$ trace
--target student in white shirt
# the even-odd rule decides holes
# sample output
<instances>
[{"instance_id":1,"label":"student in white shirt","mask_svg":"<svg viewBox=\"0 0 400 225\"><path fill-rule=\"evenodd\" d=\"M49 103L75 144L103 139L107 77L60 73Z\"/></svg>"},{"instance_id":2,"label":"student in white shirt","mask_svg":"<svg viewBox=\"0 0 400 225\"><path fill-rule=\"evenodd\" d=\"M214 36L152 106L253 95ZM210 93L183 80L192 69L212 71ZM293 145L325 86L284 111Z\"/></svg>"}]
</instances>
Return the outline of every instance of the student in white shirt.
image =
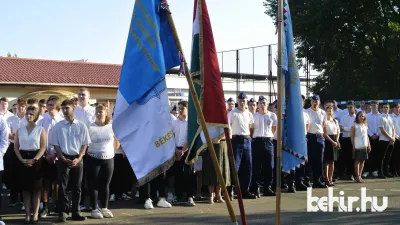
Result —
<instances>
[{"instance_id":1,"label":"student in white shirt","mask_svg":"<svg viewBox=\"0 0 400 225\"><path fill-rule=\"evenodd\" d=\"M114 169L114 149L118 149L119 144L114 134L106 106L102 104L98 104L96 107L96 120L88 128L91 141L87 151L87 159L86 161L88 186L90 194L90 199L92 210L91 217L97 219L110 218L114 217L112 213L108 208L109 198L109 187ZM97 208L97 202L100 197L100 209Z\"/></svg>"},{"instance_id":2,"label":"student in white shirt","mask_svg":"<svg viewBox=\"0 0 400 225\"><path fill-rule=\"evenodd\" d=\"M177 107L178 106L174 105L171 111L171 115L173 115L176 119L179 115L179 111L178 113Z\"/></svg>"},{"instance_id":3,"label":"student in white shirt","mask_svg":"<svg viewBox=\"0 0 400 225\"><path fill-rule=\"evenodd\" d=\"M188 101L180 101L178 104L179 115L177 119L173 121L173 130L175 137L175 146L176 160L172 168L168 171L170 175L175 177L175 193L178 199L182 199L184 192L187 192L187 206L195 206L195 201L194 203L193 197L196 193L196 181L197 177L193 170L193 168L185 163L185 160L188 154L188 146L187 142L188 134L188 124L187 117Z\"/></svg>"},{"instance_id":4,"label":"student in white shirt","mask_svg":"<svg viewBox=\"0 0 400 225\"><path fill-rule=\"evenodd\" d=\"M353 148L351 140L350 132L356 118L356 111L354 101L348 101L347 106L348 113L344 114L343 115L340 120L340 127L342 134L340 155L338 163L339 163L337 173L338 177L341 177L347 169L347 175L350 180L354 180L354 163L352 157L352 150Z\"/></svg>"},{"instance_id":5,"label":"student in white shirt","mask_svg":"<svg viewBox=\"0 0 400 225\"><path fill-rule=\"evenodd\" d=\"M9 130L6 122L4 119L0 118L0 183L3 183L3 179L4 167L3 163L4 161L3 157L8 147L8 140ZM2 200L2 196L0 193L0 203ZM1 203L0 205L0 210L1 208ZM2 220L0 216L0 221Z\"/></svg>"},{"instance_id":6,"label":"student in white shirt","mask_svg":"<svg viewBox=\"0 0 400 225\"><path fill-rule=\"evenodd\" d=\"M327 186L321 180L323 172L323 159L324 147L325 141L323 135L324 133L323 128L325 125L325 112L319 108L320 100L319 95L314 95L311 100L311 108L306 110L309 116L310 120L310 128L307 135L307 141L308 145L307 146L308 150L309 164L312 168L314 181L313 184L313 188L326 188Z\"/></svg>"},{"instance_id":7,"label":"student in white shirt","mask_svg":"<svg viewBox=\"0 0 400 225\"><path fill-rule=\"evenodd\" d=\"M378 155L377 155L380 150L379 143L379 139L380 131L379 127L380 121L382 115L379 113L378 108L378 102L374 100L373 99L370 103L371 108L371 112L366 115L368 123L368 132L369 140L371 147L371 151L369 154L368 160L365 161L364 168L364 172L361 176L365 178L368 177L371 173L373 177L378 177L378 170L379 164Z\"/></svg>"},{"instance_id":8,"label":"student in white shirt","mask_svg":"<svg viewBox=\"0 0 400 225\"><path fill-rule=\"evenodd\" d=\"M90 92L87 88L83 87L81 87L78 92L78 103L80 103L76 106L74 106L74 118L82 122L88 126L94 122L95 120L95 109L94 107L89 105L90 93ZM81 210L85 210L87 208L85 205L85 199L87 192L86 188L87 184L86 177L86 167L84 167L83 170L83 177L82 184L81 188L83 197L81 199L80 206ZM84 163L86 160L86 154L83 158ZM74 99L74 105L77 104L77 103Z\"/></svg>"},{"instance_id":9,"label":"student in white shirt","mask_svg":"<svg viewBox=\"0 0 400 225\"><path fill-rule=\"evenodd\" d=\"M275 193L271 190L271 186L273 181L274 155L274 151L273 138L277 128L277 118L276 114L268 111L267 108L267 101L264 96L260 96L258 101L259 107L259 111L253 114L254 120L254 131L253 135L252 156L252 178L250 191L256 195L256 197L261 197L259 188L257 183L263 176L263 187L263 196L275 196Z\"/></svg>"},{"instance_id":10,"label":"student in white shirt","mask_svg":"<svg viewBox=\"0 0 400 225\"><path fill-rule=\"evenodd\" d=\"M18 163L17 176L16 176L19 181L19 190L23 190L23 198L26 215L25 222L37 223L39 216L39 209L42 185L42 175L43 155L46 150L47 137L46 133L42 127L35 125L39 117L39 110L34 106L28 106L25 117L27 121L27 125L19 127L15 135L15 143L14 148L16 156L20 162ZM31 220L31 204L33 207L33 217Z\"/></svg>"},{"instance_id":11,"label":"student in white shirt","mask_svg":"<svg viewBox=\"0 0 400 225\"><path fill-rule=\"evenodd\" d=\"M235 108L235 101L231 98L230 97L227 101L227 109L228 113Z\"/></svg>"},{"instance_id":12,"label":"student in white shirt","mask_svg":"<svg viewBox=\"0 0 400 225\"><path fill-rule=\"evenodd\" d=\"M231 126L232 134L232 144L233 152L235 159L236 166L236 170L238 173L241 190L243 198L250 199L254 199L257 197L248 191L249 189L252 177L252 171L251 138L253 127L254 119L252 113L245 109L247 102L247 95L243 92L241 92L238 97L238 107L230 111L228 115L228 120Z\"/></svg>"},{"instance_id":13,"label":"student in white shirt","mask_svg":"<svg viewBox=\"0 0 400 225\"><path fill-rule=\"evenodd\" d=\"M58 207L59 215L58 222L66 222L67 216L67 211L69 207L69 202L67 192L67 185L69 182L72 190L72 220L79 221L87 220L85 216L81 216L79 205L81 198L81 187L84 163L82 160L86 152L87 146L91 143L87 125L80 121L75 119L73 111L74 109L73 102L68 99L62 102L61 107L65 120L60 121L54 126L49 144L53 145L57 153L57 177L59 188L59 202Z\"/></svg>"},{"instance_id":14,"label":"student in white shirt","mask_svg":"<svg viewBox=\"0 0 400 225\"><path fill-rule=\"evenodd\" d=\"M8 99L6 97L2 97L1 99L0 97L0 119L4 119L6 122L9 117L13 116L13 112L12 114L9 110L8 112Z\"/></svg>"},{"instance_id":15,"label":"student in white shirt","mask_svg":"<svg viewBox=\"0 0 400 225\"><path fill-rule=\"evenodd\" d=\"M252 114L256 113L257 109L257 103L254 98L251 98L248 102L248 109Z\"/></svg>"},{"instance_id":16,"label":"student in white shirt","mask_svg":"<svg viewBox=\"0 0 400 225\"><path fill-rule=\"evenodd\" d=\"M394 103L393 114L392 112L391 116L395 125L396 140L395 143L392 156L390 163L390 171L394 176L398 177L400 173L400 103Z\"/></svg>"},{"instance_id":17,"label":"student in white shirt","mask_svg":"<svg viewBox=\"0 0 400 225\"><path fill-rule=\"evenodd\" d=\"M396 141L396 136L394 124L392 118L388 115L389 109L389 104L385 102L382 106L382 115L379 126L380 130L379 144L380 146L379 153L377 154L377 158L379 162L378 172L379 178L385 179L387 177L394 177L389 171L389 164L391 157L395 141Z\"/></svg>"},{"instance_id":18,"label":"student in white shirt","mask_svg":"<svg viewBox=\"0 0 400 225\"><path fill-rule=\"evenodd\" d=\"M43 187L42 194L43 208L40 214L41 219L49 215L49 209L48 205L49 195L52 187L54 187L54 194L56 201L58 198L58 185L56 184L57 176L56 160L57 156L54 147L47 142L46 145L45 159L43 163ZM48 98L47 103L48 112L43 115L43 119L37 123L38 125L44 128L44 129L48 135L48 141L52 133L52 129L55 125L57 123L64 119L59 114L60 109L61 109L59 97L54 95L53 95Z\"/></svg>"},{"instance_id":19,"label":"student in white shirt","mask_svg":"<svg viewBox=\"0 0 400 225\"><path fill-rule=\"evenodd\" d=\"M305 176L306 172L305 171L306 166L301 166L303 167L296 168L295 171L287 176L287 182L289 186L288 188L288 192L293 193L294 193L298 190L299 191L303 191L307 190L307 188L311 186L307 180ZM302 109L305 129L304 133L306 137L307 135L308 130L309 132L310 124L310 120L309 116L306 111ZM302 107L304 107L305 101L305 97L306 96L302 95ZM306 184L304 182L305 180Z\"/></svg>"},{"instance_id":20,"label":"student in white shirt","mask_svg":"<svg viewBox=\"0 0 400 225\"><path fill-rule=\"evenodd\" d=\"M334 161L338 160L337 159L338 152L337 152L340 147L339 138L340 130L339 125L337 121L334 117L333 108L331 105L326 108L326 115L324 131L325 142L324 157L324 165L325 177L325 181L328 186L334 186L333 183Z\"/></svg>"},{"instance_id":21,"label":"student in white shirt","mask_svg":"<svg viewBox=\"0 0 400 225\"><path fill-rule=\"evenodd\" d=\"M13 172L16 168L15 167L15 163L18 162L15 154L14 147L14 142L15 134L17 130L20 126L20 124L23 124L22 121L26 121L25 116L26 108L27 104L25 99L17 99L17 114L8 118L7 121L10 133L9 134L9 146L5 155L4 156L4 182L10 191L10 200L9 207L15 207L18 203L18 196L20 192L16 181ZM22 201L22 195L21 198Z\"/></svg>"},{"instance_id":22,"label":"student in white shirt","mask_svg":"<svg viewBox=\"0 0 400 225\"><path fill-rule=\"evenodd\" d=\"M74 108L74 118L84 123L88 126L94 122L95 120L95 107L89 105L90 93L88 89L84 87L83 87L79 89L78 95L79 105Z\"/></svg>"},{"instance_id":23,"label":"student in white shirt","mask_svg":"<svg viewBox=\"0 0 400 225\"><path fill-rule=\"evenodd\" d=\"M363 170L364 162L368 157L368 153L372 150L369 142L368 133L368 127L365 112L361 111L357 113L355 122L351 129L351 137L353 148L352 152L355 162L354 167L355 175L355 179L359 184L364 182L361 176Z\"/></svg>"}]
</instances>

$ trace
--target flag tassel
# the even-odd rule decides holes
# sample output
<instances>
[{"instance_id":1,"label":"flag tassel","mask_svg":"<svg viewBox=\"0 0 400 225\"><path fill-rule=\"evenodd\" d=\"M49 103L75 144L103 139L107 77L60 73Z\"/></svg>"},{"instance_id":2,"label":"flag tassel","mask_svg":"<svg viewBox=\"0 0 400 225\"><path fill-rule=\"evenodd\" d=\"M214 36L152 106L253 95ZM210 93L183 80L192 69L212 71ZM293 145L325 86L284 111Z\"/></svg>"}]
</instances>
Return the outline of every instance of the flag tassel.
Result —
<instances>
[{"instance_id":1,"label":"flag tassel","mask_svg":"<svg viewBox=\"0 0 400 225\"><path fill-rule=\"evenodd\" d=\"M282 22L283 14L283 0L278 0L278 21L277 25L278 29L278 85L278 105L277 110L278 108L277 117L278 123L277 130L278 134L277 135L277 156L276 175L276 225L280 225L281 213L281 181L282 149L282 134L283 118L282 114L283 94L283 86L282 88L283 82L282 66L283 40L283 20Z\"/></svg>"},{"instance_id":2,"label":"flag tassel","mask_svg":"<svg viewBox=\"0 0 400 225\"><path fill-rule=\"evenodd\" d=\"M205 139L206 137L207 144L214 167L217 174L217 177L222 189L230 217L233 223L237 223L236 217L232 205L230 200L229 202L229 198L224 179L223 179L221 171L218 164L216 155L215 150L212 143L209 132L206 125L205 118L202 112L202 110L194 86L193 81L190 75L189 71L190 71L187 65L186 61L184 61L184 68L186 72L185 76L186 76L189 87L190 92L193 97L193 101L199 118L200 125L204 133ZM168 12L167 16L176 45L179 51L183 54L182 48L176 29L172 16Z\"/></svg>"}]
</instances>

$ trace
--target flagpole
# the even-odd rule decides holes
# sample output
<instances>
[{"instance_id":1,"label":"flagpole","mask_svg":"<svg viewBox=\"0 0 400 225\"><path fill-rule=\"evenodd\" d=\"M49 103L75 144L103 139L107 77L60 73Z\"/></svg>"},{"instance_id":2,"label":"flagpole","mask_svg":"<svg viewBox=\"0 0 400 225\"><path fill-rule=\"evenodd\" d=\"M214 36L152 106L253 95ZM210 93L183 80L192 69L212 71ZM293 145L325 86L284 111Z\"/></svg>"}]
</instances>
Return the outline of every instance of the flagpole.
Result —
<instances>
[{"instance_id":1,"label":"flagpole","mask_svg":"<svg viewBox=\"0 0 400 225\"><path fill-rule=\"evenodd\" d=\"M283 92L282 81L283 77L282 72L282 65L283 29L282 16L283 18L283 0L278 0L278 24L277 22L278 30L278 80L277 89L278 89L277 116L278 123L277 130L278 134L277 135L277 165L275 166L276 170L276 225L280 225L281 213L281 173L282 141L282 114L283 98L282 100Z\"/></svg>"},{"instance_id":2,"label":"flagpole","mask_svg":"<svg viewBox=\"0 0 400 225\"><path fill-rule=\"evenodd\" d=\"M244 207L242 195L239 181L237 172L236 171L236 166L233 154L233 152L231 140L229 130L228 128L224 128L226 140L228 150L229 160L229 164L232 169L231 168L231 173L233 173L230 178L233 178L236 191L238 200L239 206L242 222L243 225L247 225L247 221L245 212Z\"/></svg>"},{"instance_id":3,"label":"flagpole","mask_svg":"<svg viewBox=\"0 0 400 225\"><path fill-rule=\"evenodd\" d=\"M199 100L197 96L196 91L194 87L193 81L191 77L187 63L184 60L184 65L186 73L185 74L188 82L190 94L191 94L198 116L199 121L203 132L206 139L208 149L217 175L218 181L222 189L224 196L226 200L225 202L229 212L231 220L233 224L238 224L236 218L226 187L217 159L214 147L210 137L210 135L206 125L205 118L202 111ZM172 16L168 12L168 18L171 29L173 35L178 49L183 56L183 52Z\"/></svg>"}]
</instances>

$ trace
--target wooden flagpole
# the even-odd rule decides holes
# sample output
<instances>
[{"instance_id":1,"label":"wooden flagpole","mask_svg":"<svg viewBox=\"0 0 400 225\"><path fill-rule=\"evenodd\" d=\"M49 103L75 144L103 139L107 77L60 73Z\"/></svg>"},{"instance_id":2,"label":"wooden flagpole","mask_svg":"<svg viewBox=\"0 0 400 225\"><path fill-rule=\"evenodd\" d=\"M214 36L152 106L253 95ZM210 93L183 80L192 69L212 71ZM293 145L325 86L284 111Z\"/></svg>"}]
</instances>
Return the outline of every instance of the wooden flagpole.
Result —
<instances>
[{"instance_id":1,"label":"wooden flagpole","mask_svg":"<svg viewBox=\"0 0 400 225\"><path fill-rule=\"evenodd\" d=\"M276 225L280 225L281 211L281 172L282 142L282 114L283 98L282 100L283 94L283 89L282 84L283 86L282 78L283 80L282 71L282 64L283 30L283 20L282 22L283 14L283 0L278 0L278 24L277 22L278 30L278 85L277 89L278 89L277 113L278 113L277 117L278 121L277 138L277 165L275 166L276 170Z\"/></svg>"},{"instance_id":2,"label":"wooden flagpole","mask_svg":"<svg viewBox=\"0 0 400 225\"><path fill-rule=\"evenodd\" d=\"M212 142L210 136L209 132L207 128L204 115L203 115L199 100L197 96L187 63L188 62L184 61L184 65L186 73L185 74L189 87L190 94L192 95L193 101L197 112L200 125L204 133L206 139L207 145L213 164L215 170L217 174L218 181L221 186L224 196L227 208L230 215L231 220L233 224L238 224L236 218L227 190L217 159L214 147ZM173 19L171 14L167 13L170 26L171 26L171 30L176 43L178 49L183 56L183 52Z\"/></svg>"}]
</instances>

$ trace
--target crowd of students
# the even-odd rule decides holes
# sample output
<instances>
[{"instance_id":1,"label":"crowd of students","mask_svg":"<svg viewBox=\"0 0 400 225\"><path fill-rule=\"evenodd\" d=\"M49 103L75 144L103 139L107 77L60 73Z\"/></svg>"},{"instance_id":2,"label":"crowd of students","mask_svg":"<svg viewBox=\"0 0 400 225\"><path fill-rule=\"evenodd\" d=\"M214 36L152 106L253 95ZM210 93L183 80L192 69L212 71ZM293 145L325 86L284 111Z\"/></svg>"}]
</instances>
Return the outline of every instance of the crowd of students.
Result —
<instances>
[{"instance_id":1,"label":"crowd of students","mask_svg":"<svg viewBox=\"0 0 400 225\"><path fill-rule=\"evenodd\" d=\"M67 99L61 102L58 96L50 96L47 100L27 99L18 99L15 109L8 111L8 98L0 98L0 150L4 155L0 160L0 183L4 183L10 191L10 207L16 206L21 198L26 214L25 223L37 223L40 217L46 217L50 212L50 199L60 222L65 222L71 211L73 220L82 221L86 219L80 212L87 208L91 209L91 217L97 219L114 217L109 208L109 202L117 199L130 200L135 193L135 176L125 155L113 133L110 109L103 104L89 105L90 91L85 88L80 88L76 99ZM196 206L195 201L202 199L202 188L206 186L209 205L235 199L234 185L231 178L233 170L237 171L243 199L255 199L264 196L275 196L276 178L277 126L276 103L268 103L266 97L260 96L257 101L252 98L248 100L246 93L242 92L237 97L237 102L231 98L226 101L226 107L236 168L231 167L229 162L226 139L215 140L213 144L230 199L224 199L208 150L202 152L197 162L191 166L184 163L188 153L188 101L181 101L171 110L171 119L175 136L175 147L176 161L170 169L148 183L138 188L139 204L143 204L146 209L154 208L153 202L157 207L169 208L177 201L185 202L189 206ZM290 192L303 191L308 187L323 188L334 186L334 182L339 179L350 179L362 183L364 178L373 177L386 178L400 175L399 114L399 103L394 104L392 109L388 104L382 104L380 109L374 100L369 105L363 104L358 110L352 100L348 102L347 109L341 110L335 101L325 101L322 105L318 95L308 99L303 97L305 131L299 131L307 137L308 163L303 167L297 168L293 173L287 174L280 185ZM90 197L90 207L85 206L85 195Z\"/></svg>"}]
</instances>

